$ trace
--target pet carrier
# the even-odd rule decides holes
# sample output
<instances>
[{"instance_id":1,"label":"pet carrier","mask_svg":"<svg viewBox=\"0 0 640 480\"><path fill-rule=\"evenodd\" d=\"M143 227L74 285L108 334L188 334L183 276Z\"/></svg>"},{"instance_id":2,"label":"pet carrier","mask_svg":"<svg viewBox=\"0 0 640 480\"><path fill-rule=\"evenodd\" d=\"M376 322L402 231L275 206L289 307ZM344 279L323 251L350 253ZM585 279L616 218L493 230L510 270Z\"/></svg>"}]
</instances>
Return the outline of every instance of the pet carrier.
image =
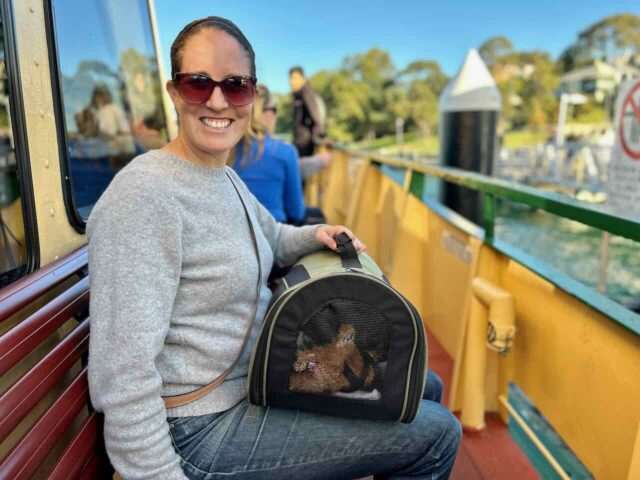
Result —
<instances>
[{"instance_id":1,"label":"pet carrier","mask_svg":"<svg viewBox=\"0 0 640 480\"><path fill-rule=\"evenodd\" d=\"M423 393L426 375L426 337L420 316L410 302L392 287L374 261L365 253L357 254L349 236L342 234L337 237L338 253L327 250L308 255L299 260L277 288L267 312L249 369L249 399L252 404L297 408L323 413L362 418L411 422L417 413Z\"/></svg>"}]
</instances>

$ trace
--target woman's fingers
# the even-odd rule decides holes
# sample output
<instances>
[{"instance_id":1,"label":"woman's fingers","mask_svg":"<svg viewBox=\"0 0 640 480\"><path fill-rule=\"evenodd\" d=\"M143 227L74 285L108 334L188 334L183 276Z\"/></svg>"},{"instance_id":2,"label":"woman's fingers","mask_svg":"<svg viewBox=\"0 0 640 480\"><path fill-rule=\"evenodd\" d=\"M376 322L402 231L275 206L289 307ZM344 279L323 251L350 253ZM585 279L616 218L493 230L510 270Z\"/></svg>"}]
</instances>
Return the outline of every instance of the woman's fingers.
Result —
<instances>
[{"instance_id":1,"label":"woman's fingers","mask_svg":"<svg viewBox=\"0 0 640 480\"><path fill-rule=\"evenodd\" d=\"M356 249L358 252L359 253L363 252L367 248L365 244L360 241L360 240L356 238L354 241L354 245Z\"/></svg>"},{"instance_id":2,"label":"woman's fingers","mask_svg":"<svg viewBox=\"0 0 640 480\"><path fill-rule=\"evenodd\" d=\"M365 250L366 246L355 236L351 230L346 227L341 225L335 226L330 226L324 225L317 228L316 233L316 240L321 243L334 250L338 247L335 241L335 237L341 233L345 233L352 239L354 246L359 253Z\"/></svg>"}]
</instances>

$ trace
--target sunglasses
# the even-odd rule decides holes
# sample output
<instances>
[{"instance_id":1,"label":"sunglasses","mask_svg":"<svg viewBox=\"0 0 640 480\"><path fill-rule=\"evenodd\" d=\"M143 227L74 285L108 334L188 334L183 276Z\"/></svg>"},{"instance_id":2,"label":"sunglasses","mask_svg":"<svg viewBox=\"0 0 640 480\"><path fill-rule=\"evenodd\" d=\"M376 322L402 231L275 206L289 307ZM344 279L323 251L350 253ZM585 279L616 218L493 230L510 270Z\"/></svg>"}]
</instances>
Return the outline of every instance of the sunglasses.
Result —
<instances>
[{"instance_id":1,"label":"sunglasses","mask_svg":"<svg viewBox=\"0 0 640 480\"><path fill-rule=\"evenodd\" d=\"M185 73L177 73L174 77L173 82L181 98L186 102L190 104L201 104L207 102L216 86L220 87L225 98L228 103L236 107L248 105L253 101L255 96L257 79L253 77L243 76L229 76L220 81L213 80L208 76L203 74Z\"/></svg>"}]
</instances>

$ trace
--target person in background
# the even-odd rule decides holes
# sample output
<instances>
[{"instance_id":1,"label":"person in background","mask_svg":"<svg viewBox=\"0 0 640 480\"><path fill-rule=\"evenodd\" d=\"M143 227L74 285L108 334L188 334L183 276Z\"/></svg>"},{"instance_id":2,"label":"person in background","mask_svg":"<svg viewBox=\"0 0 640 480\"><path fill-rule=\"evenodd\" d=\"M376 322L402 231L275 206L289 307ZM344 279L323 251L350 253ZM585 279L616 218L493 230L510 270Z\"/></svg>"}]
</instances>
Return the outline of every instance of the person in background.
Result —
<instances>
[{"instance_id":1,"label":"person in background","mask_svg":"<svg viewBox=\"0 0 640 480\"><path fill-rule=\"evenodd\" d=\"M313 155L300 157L298 163L300 169L300 173L303 181L330 165L332 158L332 154L327 151ZM267 102L263 107L262 120L267 128L270 135L274 135L277 121L277 104L275 98L270 95Z\"/></svg>"},{"instance_id":2,"label":"person in background","mask_svg":"<svg viewBox=\"0 0 640 480\"><path fill-rule=\"evenodd\" d=\"M320 143L325 134L324 129L324 121L317 96L309 82L306 81L302 67L296 66L289 70L289 78L293 96L293 142L297 149L301 157L309 156L314 153L315 145Z\"/></svg>"},{"instance_id":3,"label":"person in background","mask_svg":"<svg viewBox=\"0 0 640 480\"><path fill-rule=\"evenodd\" d=\"M258 85L258 94L256 98L249 127L242 140L236 148L234 158L230 162L233 168L260 202L279 222L295 224L303 223L305 211L297 151L292 145L271 136L274 127L269 113L265 114L265 109L274 108L269 89L264 85Z\"/></svg>"},{"instance_id":4,"label":"person in background","mask_svg":"<svg viewBox=\"0 0 640 480\"><path fill-rule=\"evenodd\" d=\"M98 84L94 89L92 93L90 105L86 108L76 114L75 119L78 126L79 133L87 137L95 137L104 138L112 141L121 136L131 137L131 130L123 109L114 103L113 98L109 89L106 85Z\"/></svg>"}]
</instances>

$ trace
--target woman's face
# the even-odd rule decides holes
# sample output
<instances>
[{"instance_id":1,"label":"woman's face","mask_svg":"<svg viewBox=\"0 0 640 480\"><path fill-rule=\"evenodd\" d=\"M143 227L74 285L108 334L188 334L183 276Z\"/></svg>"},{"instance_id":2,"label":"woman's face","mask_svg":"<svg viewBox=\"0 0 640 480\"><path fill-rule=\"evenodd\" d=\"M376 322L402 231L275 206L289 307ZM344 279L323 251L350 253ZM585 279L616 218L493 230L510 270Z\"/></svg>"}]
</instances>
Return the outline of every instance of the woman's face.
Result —
<instances>
[{"instance_id":1,"label":"woman's face","mask_svg":"<svg viewBox=\"0 0 640 480\"><path fill-rule=\"evenodd\" d=\"M227 102L219 86L216 86L207 102L197 105L186 103L181 99L171 80L166 86L178 113L180 126L179 137L186 154L206 163L221 166L225 163L229 150L236 145L246 130L251 117L252 104L240 107L236 107ZM218 82L229 76L251 76L250 61L247 54L236 40L227 33L211 28L204 28L188 39L183 47L180 71L184 73L196 73L205 74Z\"/></svg>"}]
</instances>

